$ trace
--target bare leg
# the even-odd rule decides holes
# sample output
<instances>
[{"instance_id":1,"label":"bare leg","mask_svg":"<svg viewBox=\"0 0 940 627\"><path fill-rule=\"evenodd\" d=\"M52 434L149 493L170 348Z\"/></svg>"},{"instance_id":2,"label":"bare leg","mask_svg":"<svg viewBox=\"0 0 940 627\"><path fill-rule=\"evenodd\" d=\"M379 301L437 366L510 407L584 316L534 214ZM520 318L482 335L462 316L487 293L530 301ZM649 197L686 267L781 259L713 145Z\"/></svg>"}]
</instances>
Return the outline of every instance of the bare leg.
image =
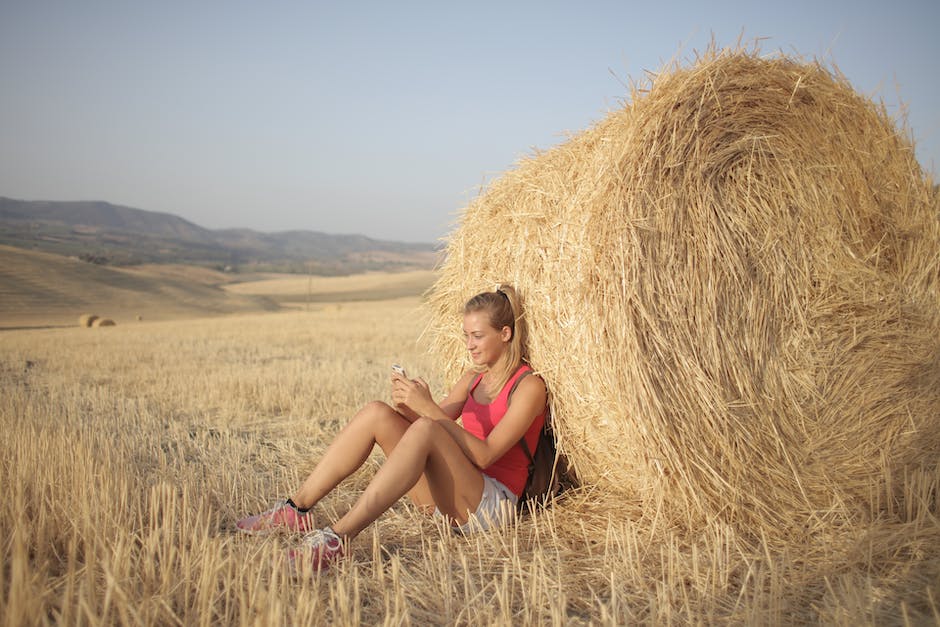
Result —
<instances>
[{"instance_id":1,"label":"bare leg","mask_svg":"<svg viewBox=\"0 0 940 627\"><path fill-rule=\"evenodd\" d=\"M357 535L417 484L423 477L439 510L462 524L466 522L470 512L476 511L483 493L483 479L481 471L468 459L454 439L439 425L429 418L420 418L411 425L351 510L332 526L335 533L350 539Z\"/></svg>"},{"instance_id":2,"label":"bare leg","mask_svg":"<svg viewBox=\"0 0 940 627\"><path fill-rule=\"evenodd\" d=\"M294 503L303 508L312 507L343 480L358 469L367 459L377 442L388 458L412 423L387 404L377 401L368 404L359 411L336 437L314 469L292 497ZM409 494L418 506L433 507L433 500L426 480L420 479Z\"/></svg>"}]
</instances>

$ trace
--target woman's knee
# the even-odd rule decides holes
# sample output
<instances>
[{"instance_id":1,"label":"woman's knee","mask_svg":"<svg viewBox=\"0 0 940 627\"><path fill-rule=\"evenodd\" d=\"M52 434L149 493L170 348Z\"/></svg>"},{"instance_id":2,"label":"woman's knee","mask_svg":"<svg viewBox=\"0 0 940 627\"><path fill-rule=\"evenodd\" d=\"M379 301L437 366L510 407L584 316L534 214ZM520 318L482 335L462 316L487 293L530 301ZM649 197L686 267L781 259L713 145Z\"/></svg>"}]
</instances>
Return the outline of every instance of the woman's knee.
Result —
<instances>
[{"instance_id":1,"label":"woman's knee","mask_svg":"<svg viewBox=\"0 0 940 627\"><path fill-rule=\"evenodd\" d=\"M410 425L405 433L405 437L412 441L427 442L431 442L436 435L443 432L442 427L433 419L426 417L420 417L413 421Z\"/></svg>"},{"instance_id":2,"label":"woman's knee","mask_svg":"<svg viewBox=\"0 0 940 627\"><path fill-rule=\"evenodd\" d=\"M390 405L383 401L374 400L369 402L361 408L360 413L395 413L395 410Z\"/></svg>"},{"instance_id":3,"label":"woman's knee","mask_svg":"<svg viewBox=\"0 0 940 627\"><path fill-rule=\"evenodd\" d=\"M359 424L370 433L375 442L388 454L398 441L409 425L408 421L388 404L381 401L372 401L364 406L353 418L350 424Z\"/></svg>"},{"instance_id":4,"label":"woman's knee","mask_svg":"<svg viewBox=\"0 0 940 627\"><path fill-rule=\"evenodd\" d=\"M434 419L427 417L420 417L413 421L409 430L413 429L417 432L429 432L437 427L436 422Z\"/></svg>"},{"instance_id":5,"label":"woman's knee","mask_svg":"<svg viewBox=\"0 0 940 627\"><path fill-rule=\"evenodd\" d=\"M361 421L376 422L390 419L395 417L402 418L393 408L386 403L381 401L371 401L362 407L353 417L351 421Z\"/></svg>"}]
</instances>

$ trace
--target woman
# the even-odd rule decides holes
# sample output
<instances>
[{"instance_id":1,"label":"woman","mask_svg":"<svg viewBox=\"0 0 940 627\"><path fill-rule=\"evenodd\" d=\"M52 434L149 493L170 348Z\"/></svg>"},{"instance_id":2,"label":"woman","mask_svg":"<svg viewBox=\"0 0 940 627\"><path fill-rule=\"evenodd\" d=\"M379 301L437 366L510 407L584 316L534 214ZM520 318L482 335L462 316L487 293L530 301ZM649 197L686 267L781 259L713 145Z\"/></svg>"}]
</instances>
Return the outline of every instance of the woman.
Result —
<instances>
[{"instance_id":1,"label":"woman","mask_svg":"<svg viewBox=\"0 0 940 627\"><path fill-rule=\"evenodd\" d=\"M527 376L532 370L523 362L525 334L516 290L505 284L494 291L477 294L464 306L463 333L474 367L463 375L444 400L436 404L424 379L409 379L396 372L392 376L392 399L395 407L376 401L364 406L337 436L315 468L293 496L269 511L237 521L237 528L247 533L265 533L277 530L308 531L302 548L289 552L290 561L321 571L345 555L347 544L406 493L421 509L440 513L463 531L471 531L471 523L481 530L510 516L527 480L529 459L519 443L522 437L533 451L546 413L546 389L540 377ZM366 461L376 443L382 448L387 459L350 511L327 527L313 531L311 508Z\"/></svg>"}]
</instances>

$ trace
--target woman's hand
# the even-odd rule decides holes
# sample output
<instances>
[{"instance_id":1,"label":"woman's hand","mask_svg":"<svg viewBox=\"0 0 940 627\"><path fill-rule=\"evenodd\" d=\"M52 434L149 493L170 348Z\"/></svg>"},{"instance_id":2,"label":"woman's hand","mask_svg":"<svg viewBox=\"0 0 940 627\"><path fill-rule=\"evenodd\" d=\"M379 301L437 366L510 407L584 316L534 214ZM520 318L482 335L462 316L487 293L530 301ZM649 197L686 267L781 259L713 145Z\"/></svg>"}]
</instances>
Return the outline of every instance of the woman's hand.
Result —
<instances>
[{"instance_id":1,"label":"woman's hand","mask_svg":"<svg viewBox=\"0 0 940 627\"><path fill-rule=\"evenodd\" d=\"M432 397L428 384L422 379L408 379L397 373L392 373L392 400L398 409L407 409L419 416L429 416L439 409Z\"/></svg>"}]
</instances>

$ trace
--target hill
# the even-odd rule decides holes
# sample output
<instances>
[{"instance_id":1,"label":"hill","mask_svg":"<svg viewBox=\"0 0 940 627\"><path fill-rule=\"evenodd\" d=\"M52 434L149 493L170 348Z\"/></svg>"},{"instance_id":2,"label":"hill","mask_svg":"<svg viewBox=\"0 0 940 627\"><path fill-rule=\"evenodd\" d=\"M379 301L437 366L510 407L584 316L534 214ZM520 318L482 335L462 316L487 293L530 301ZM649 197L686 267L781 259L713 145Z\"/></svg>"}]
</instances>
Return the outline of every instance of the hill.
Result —
<instances>
[{"instance_id":1,"label":"hill","mask_svg":"<svg viewBox=\"0 0 940 627\"><path fill-rule=\"evenodd\" d=\"M172 214L147 211L98 201L74 202L27 201L0 197L0 244L76 257L104 265L131 265L143 263L187 263L242 270L263 270L312 273L326 275L348 274L374 270L407 270L430 269L437 262L436 246L426 243L407 243L377 240L360 235L336 235L304 230L264 233L248 229L207 229Z\"/></svg>"},{"instance_id":2,"label":"hill","mask_svg":"<svg viewBox=\"0 0 940 627\"><path fill-rule=\"evenodd\" d=\"M191 241L214 242L212 232L175 215L130 208L99 201L78 202L25 201L0 197L0 222L26 222L54 224L58 223L82 230L86 229L146 234L155 237L177 238Z\"/></svg>"},{"instance_id":3,"label":"hill","mask_svg":"<svg viewBox=\"0 0 940 627\"><path fill-rule=\"evenodd\" d=\"M149 320L184 316L197 317L216 314L278 310L278 304L265 296L231 293L212 283L217 279L210 276L186 276L182 273L158 275L139 268L130 269L105 267L58 255L0 245L0 328L58 325L73 325L82 313L92 313L115 319L119 324L136 319L138 315Z\"/></svg>"},{"instance_id":4,"label":"hill","mask_svg":"<svg viewBox=\"0 0 940 627\"><path fill-rule=\"evenodd\" d=\"M80 314L90 313L114 319L121 325L136 321L138 316L148 321L310 308L314 304L380 300L419 296L430 287L436 276L432 270L376 272L340 277L320 277L265 273L232 274L198 266L178 264L145 264L129 267L110 267L87 263L74 258L0 245L0 330L75 325Z\"/></svg>"}]
</instances>

